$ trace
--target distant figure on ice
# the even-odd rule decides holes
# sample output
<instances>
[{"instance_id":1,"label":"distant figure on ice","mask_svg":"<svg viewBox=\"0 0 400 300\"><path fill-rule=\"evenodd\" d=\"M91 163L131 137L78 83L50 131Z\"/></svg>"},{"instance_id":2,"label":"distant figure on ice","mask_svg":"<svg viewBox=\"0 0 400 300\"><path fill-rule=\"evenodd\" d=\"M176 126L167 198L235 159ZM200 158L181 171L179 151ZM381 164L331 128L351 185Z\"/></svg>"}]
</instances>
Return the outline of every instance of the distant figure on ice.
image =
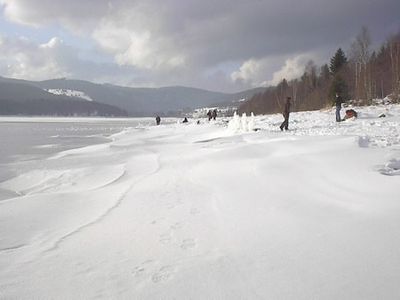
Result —
<instances>
[{"instance_id":1,"label":"distant figure on ice","mask_svg":"<svg viewBox=\"0 0 400 300\"><path fill-rule=\"evenodd\" d=\"M212 113L212 116L213 120L216 120L217 114L217 109L214 109Z\"/></svg>"},{"instance_id":2,"label":"distant figure on ice","mask_svg":"<svg viewBox=\"0 0 400 300\"><path fill-rule=\"evenodd\" d=\"M183 123L188 123L188 118L187 120L186 116L182 122Z\"/></svg>"},{"instance_id":3,"label":"distant figure on ice","mask_svg":"<svg viewBox=\"0 0 400 300\"><path fill-rule=\"evenodd\" d=\"M281 131L283 131L283 129L288 130L289 121L289 117L291 104L291 97L287 97L283 112L282 112L284 119L284 120L280 126Z\"/></svg>"},{"instance_id":4,"label":"distant figure on ice","mask_svg":"<svg viewBox=\"0 0 400 300\"><path fill-rule=\"evenodd\" d=\"M209 122L212 118L212 112L210 109L207 113L208 118Z\"/></svg>"},{"instance_id":5,"label":"distant figure on ice","mask_svg":"<svg viewBox=\"0 0 400 300\"><path fill-rule=\"evenodd\" d=\"M335 100L336 112L336 122L338 122L342 121L340 113L341 109L341 108L343 101L342 97L337 93L336 94Z\"/></svg>"},{"instance_id":6,"label":"distant figure on ice","mask_svg":"<svg viewBox=\"0 0 400 300\"><path fill-rule=\"evenodd\" d=\"M160 116L157 115L156 118L156 125L160 125L161 120Z\"/></svg>"}]
</instances>

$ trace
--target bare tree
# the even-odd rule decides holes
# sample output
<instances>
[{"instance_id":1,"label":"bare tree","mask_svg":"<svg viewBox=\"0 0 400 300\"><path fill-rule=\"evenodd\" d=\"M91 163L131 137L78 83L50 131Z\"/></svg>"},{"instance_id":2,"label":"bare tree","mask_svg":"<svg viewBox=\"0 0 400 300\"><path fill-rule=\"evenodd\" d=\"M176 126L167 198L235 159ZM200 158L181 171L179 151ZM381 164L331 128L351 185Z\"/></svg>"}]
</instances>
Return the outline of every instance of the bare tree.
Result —
<instances>
[{"instance_id":1,"label":"bare tree","mask_svg":"<svg viewBox=\"0 0 400 300\"><path fill-rule=\"evenodd\" d=\"M298 82L296 78L295 80L293 80L291 85L292 87L293 103L293 107L295 107L296 109L297 103L297 98Z\"/></svg>"},{"instance_id":2,"label":"bare tree","mask_svg":"<svg viewBox=\"0 0 400 300\"><path fill-rule=\"evenodd\" d=\"M398 102L400 99L400 36L398 37L392 37L389 42L389 49L391 66L392 76L392 92L394 97Z\"/></svg>"},{"instance_id":3,"label":"bare tree","mask_svg":"<svg viewBox=\"0 0 400 300\"><path fill-rule=\"evenodd\" d=\"M363 97L369 102L371 101L372 97L371 72L369 63L370 57L370 50L371 40L370 35L368 30L364 25L354 41L351 46L351 59L355 67L355 92L356 98Z\"/></svg>"},{"instance_id":4,"label":"bare tree","mask_svg":"<svg viewBox=\"0 0 400 300\"><path fill-rule=\"evenodd\" d=\"M285 100L288 95L289 86L287 80L284 78L278 85L275 91L276 103L280 110L282 110L285 102Z\"/></svg>"}]
</instances>

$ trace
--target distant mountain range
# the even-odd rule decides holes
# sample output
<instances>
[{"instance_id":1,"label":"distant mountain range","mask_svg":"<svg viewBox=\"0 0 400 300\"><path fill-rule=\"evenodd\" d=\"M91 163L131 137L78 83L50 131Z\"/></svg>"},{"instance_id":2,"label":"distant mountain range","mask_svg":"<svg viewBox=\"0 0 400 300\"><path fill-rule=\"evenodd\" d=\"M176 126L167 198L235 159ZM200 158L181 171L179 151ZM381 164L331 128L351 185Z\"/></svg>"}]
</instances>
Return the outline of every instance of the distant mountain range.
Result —
<instances>
[{"instance_id":1,"label":"distant mountain range","mask_svg":"<svg viewBox=\"0 0 400 300\"><path fill-rule=\"evenodd\" d=\"M239 101L250 98L255 94L262 92L266 88L256 88L238 93L230 94L210 91L194 88L175 86L177 87L149 88L134 88L118 86L109 84L97 84L86 81L78 80L57 79L42 81L29 81L0 77L0 115L13 115L17 114L28 115L89 115L112 116L126 116L141 117L158 115L165 116L176 116L203 107L228 106L237 106Z\"/></svg>"}]
</instances>

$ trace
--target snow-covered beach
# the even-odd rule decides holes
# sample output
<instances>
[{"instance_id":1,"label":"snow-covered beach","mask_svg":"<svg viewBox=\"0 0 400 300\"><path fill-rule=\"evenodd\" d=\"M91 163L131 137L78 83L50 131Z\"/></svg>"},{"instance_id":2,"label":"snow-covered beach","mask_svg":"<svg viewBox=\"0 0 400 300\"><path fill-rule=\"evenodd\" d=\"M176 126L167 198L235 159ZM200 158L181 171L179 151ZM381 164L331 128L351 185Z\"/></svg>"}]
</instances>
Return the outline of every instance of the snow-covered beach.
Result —
<instances>
[{"instance_id":1,"label":"snow-covered beach","mask_svg":"<svg viewBox=\"0 0 400 300\"><path fill-rule=\"evenodd\" d=\"M335 123L333 110L291 113L288 133L279 131L282 115L259 116L247 119L257 131L242 130L223 121L182 124L177 122L156 126L135 126L113 135L109 142L63 151L35 163L31 169L0 183L0 189L14 195L0 201L0 298L9 299L331 299L396 299L400 297L400 143L400 105L387 105L357 108L359 119Z\"/></svg>"}]
</instances>

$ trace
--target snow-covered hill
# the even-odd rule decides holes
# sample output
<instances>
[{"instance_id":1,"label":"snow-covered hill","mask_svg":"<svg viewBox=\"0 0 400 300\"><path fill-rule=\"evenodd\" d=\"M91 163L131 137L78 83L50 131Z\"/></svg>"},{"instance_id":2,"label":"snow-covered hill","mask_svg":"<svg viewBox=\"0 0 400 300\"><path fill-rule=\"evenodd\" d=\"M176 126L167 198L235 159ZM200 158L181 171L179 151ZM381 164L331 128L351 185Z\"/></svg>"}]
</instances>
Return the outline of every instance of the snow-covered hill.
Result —
<instances>
[{"instance_id":1,"label":"snow-covered hill","mask_svg":"<svg viewBox=\"0 0 400 300\"><path fill-rule=\"evenodd\" d=\"M7 195L20 194L0 202L0 298L11 299L96 299L395 299L399 297L400 242L400 105L353 108L360 114L358 119L336 123L334 109L290 114L289 132L280 132L279 127L283 117L278 115L237 118L238 126L228 125L229 118L215 121L189 120L188 124L162 119L160 126L141 126L129 128L113 136L112 142L62 152L44 161L10 164L20 172L0 185ZM248 131L250 122L256 131Z\"/></svg>"},{"instance_id":2,"label":"snow-covered hill","mask_svg":"<svg viewBox=\"0 0 400 300\"><path fill-rule=\"evenodd\" d=\"M89 101L93 101L93 99L83 92L81 91L72 90L68 89L45 89L45 91L57 95L64 95L70 97L74 97L83 99Z\"/></svg>"},{"instance_id":3,"label":"snow-covered hill","mask_svg":"<svg viewBox=\"0 0 400 300\"><path fill-rule=\"evenodd\" d=\"M55 95L42 88L35 85L28 81L0 77L0 115L29 115L37 116L41 115L64 116L126 116L127 112L115 106L93 101L88 101L84 99L72 96L75 95L85 97L82 93L69 91L59 92Z\"/></svg>"}]
</instances>

